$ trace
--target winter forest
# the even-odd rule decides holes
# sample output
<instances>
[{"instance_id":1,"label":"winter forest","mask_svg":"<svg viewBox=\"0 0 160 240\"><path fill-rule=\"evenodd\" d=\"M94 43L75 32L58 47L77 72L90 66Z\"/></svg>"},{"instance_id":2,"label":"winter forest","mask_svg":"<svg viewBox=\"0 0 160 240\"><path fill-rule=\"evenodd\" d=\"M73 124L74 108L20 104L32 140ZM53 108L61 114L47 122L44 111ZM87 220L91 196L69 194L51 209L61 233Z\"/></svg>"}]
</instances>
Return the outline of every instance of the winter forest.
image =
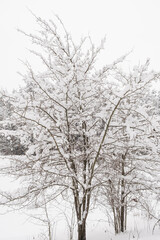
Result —
<instances>
[{"instance_id":1,"label":"winter forest","mask_svg":"<svg viewBox=\"0 0 160 240\"><path fill-rule=\"evenodd\" d=\"M160 85L160 72L151 69L149 59L128 69L125 64L131 53L125 54L109 63L99 67L98 62L105 48L106 38L102 39L99 45L95 44L90 36L81 37L77 43L61 18L55 15L49 20L42 18L31 12L31 17L35 20L38 30L31 32L23 30L18 30L23 37L29 39L33 47L29 51L36 63L36 67L29 60L23 59L24 72L19 73L24 84L11 92L4 89L0 89L0 178L7 182L7 188L0 184L0 215L15 214L22 213L25 217L25 221L31 222L35 229L34 233L24 236L26 240L129 240L133 239L142 240L158 240L160 236L160 88L154 86Z\"/></svg>"}]
</instances>

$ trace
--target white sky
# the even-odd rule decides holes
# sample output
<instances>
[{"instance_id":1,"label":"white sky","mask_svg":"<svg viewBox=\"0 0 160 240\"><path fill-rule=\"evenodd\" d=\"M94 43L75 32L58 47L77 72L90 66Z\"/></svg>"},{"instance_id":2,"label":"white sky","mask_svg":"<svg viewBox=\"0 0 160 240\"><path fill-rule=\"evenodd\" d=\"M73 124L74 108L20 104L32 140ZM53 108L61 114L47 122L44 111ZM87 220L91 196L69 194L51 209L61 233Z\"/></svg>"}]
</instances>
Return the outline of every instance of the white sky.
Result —
<instances>
[{"instance_id":1,"label":"white sky","mask_svg":"<svg viewBox=\"0 0 160 240\"><path fill-rule=\"evenodd\" d=\"M0 0L0 67L0 87L8 88L9 89L16 88L21 81L21 77L16 73L19 71L24 71L21 63L18 59L30 59L26 49L29 47L29 41L15 29L19 28L32 33L36 28L36 24L34 19L31 15L27 8L31 9L37 16L41 16L43 18L52 18L53 14L58 14L65 24L68 31L72 33L73 37L77 40L82 36L90 34L94 42L98 43L106 35L107 39L105 52L102 54L102 58L105 64L133 49L133 53L128 58L128 64L134 64L143 63L148 56L151 60L151 67L156 70L160 70L160 0Z\"/></svg>"}]
</instances>

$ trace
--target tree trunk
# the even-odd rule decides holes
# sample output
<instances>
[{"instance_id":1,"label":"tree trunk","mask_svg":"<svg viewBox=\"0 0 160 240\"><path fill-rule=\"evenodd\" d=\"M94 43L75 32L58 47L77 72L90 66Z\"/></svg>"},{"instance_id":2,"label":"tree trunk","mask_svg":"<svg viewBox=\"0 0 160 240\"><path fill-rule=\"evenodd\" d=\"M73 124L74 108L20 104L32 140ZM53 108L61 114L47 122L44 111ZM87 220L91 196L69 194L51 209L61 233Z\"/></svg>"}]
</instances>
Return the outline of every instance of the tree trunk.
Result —
<instances>
[{"instance_id":1,"label":"tree trunk","mask_svg":"<svg viewBox=\"0 0 160 240\"><path fill-rule=\"evenodd\" d=\"M124 232L125 230L125 226L124 228L125 224L125 201L124 192L125 184L124 177L123 179L122 177L121 186L121 221L120 219L121 223L121 232ZM122 171L121 173L123 177L125 176L125 168L124 170L125 166L125 155L122 155L122 167L121 171Z\"/></svg>"},{"instance_id":2,"label":"tree trunk","mask_svg":"<svg viewBox=\"0 0 160 240\"><path fill-rule=\"evenodd\" d=\"M124 224L125 222L125 212L124 199L123 199L121 203L122 204L121 209L121 232L124 232L125 230Z\"/></svg>"},{"instance_id":3,"label":"tree trunk","mask_svg":"<svg viewBox=\"0 0 160 240\"><path fill-rule=\"evenodd\" d=\"M86 221L83 221L82 224L78 224L78 240L86 240Z\"/></svg>"}]
</instances>

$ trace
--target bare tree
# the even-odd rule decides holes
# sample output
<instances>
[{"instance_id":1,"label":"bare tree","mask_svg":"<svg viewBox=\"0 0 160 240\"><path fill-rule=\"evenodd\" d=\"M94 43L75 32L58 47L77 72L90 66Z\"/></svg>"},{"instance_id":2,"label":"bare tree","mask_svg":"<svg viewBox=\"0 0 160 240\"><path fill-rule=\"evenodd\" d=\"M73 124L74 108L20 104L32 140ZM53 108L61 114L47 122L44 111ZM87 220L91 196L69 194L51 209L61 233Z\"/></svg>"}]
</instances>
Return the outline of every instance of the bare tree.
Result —
<instances>
[{"instance_id":1,"label":"bare tree","mask_svg":"<svg viewBox=\"0 0 160 240\"><path fill-rule=\"evenodd\" d=\"M47 239L48 240L54 240L53 234L54 222L52 218L49 213L49 209L48 204L46 201L44 194L43 196L43 205L38 208L38 210L42 210L42 213L37 214L33 214L29 215L29 218L31 218L35 220L37 222L41 224L46 228L47 228L47 232L42 234L43 238Z\"/></svg>"}]
</instances>

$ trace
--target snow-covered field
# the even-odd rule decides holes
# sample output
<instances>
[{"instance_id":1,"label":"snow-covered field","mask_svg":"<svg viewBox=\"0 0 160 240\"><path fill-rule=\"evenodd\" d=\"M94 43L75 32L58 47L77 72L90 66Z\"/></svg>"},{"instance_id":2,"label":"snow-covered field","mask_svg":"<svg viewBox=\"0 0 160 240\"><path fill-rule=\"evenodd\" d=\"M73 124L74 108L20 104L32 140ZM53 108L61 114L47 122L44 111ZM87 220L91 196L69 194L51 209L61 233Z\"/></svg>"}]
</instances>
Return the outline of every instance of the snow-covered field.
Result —
<instances>
[{"instance_id":1,"label":"snow-covered field","mask_svg":"<svg viewBox=\"0 0 160 240\"><path fill-rule=\"evenodd\" d=\"M129 214L128 219L128 223L127 230L125 233L117 235L114 234L114 229L111 223L108 222L108 218L104 212L99 210L93 210L88 217L87 226L87 240L133 240L131 239L140 240L160 240L160 224L156 224L153 232L153 230L156 220L152 218L151 220L145 212L140 209L139 210L135 210ZM34 210L25 211L24 209L16 212L11 209L4 207L0 207L0 240L44 240L44 238L41 238L41 234L47 232L46 226L44 226L38 221L33 220L30 216L32 214L37 214L39 210L35 212ZM62 212L58 214L58 210L56 206L50 210L50 215L53 216L53 233L54 237L53 240L70 240L69 235L69 229L65 218ZM15 183L10 181L8 177L0 177L0 189L5 190L14 189ZM158 217L158 210L160 206L156 205L154 211ZM61 209L66 209L66 207L60 205L56 205ZM76 233L76 227L75 225L74 233ZM76 240L76 236L75 238L72 240Z\"/></svg>"},{"instance_id":2,"label":"snow-covered field","mask_svg":"<svg viewBox=\"0 0 160 240\"><path fill-rule=\"evenodd\" d=\"M133 214L129 215L128 222L128 229L126 233L117 235L114 234L112 225L107 222L107 218L104 219L103 213L98 210L95 214L91 214L88 220L87 229L88 227L87 236L87 240L129 240L133 239L138 240L160 240L160 227L157 223L153 233L153 228L156 221L152 219L147 219L147 217L143 216L140 211ZM45 233L45 228L41 225L32 224L34 222L23 214L10 212L4 215L0 215L0 240L41 240L40 236L41 233ZM53 231L54 233L54 240L69 240L69 236L68 229L67 225L65 221L60 220L59 222L55 222Z\"/></svg>"}]
</instances>

